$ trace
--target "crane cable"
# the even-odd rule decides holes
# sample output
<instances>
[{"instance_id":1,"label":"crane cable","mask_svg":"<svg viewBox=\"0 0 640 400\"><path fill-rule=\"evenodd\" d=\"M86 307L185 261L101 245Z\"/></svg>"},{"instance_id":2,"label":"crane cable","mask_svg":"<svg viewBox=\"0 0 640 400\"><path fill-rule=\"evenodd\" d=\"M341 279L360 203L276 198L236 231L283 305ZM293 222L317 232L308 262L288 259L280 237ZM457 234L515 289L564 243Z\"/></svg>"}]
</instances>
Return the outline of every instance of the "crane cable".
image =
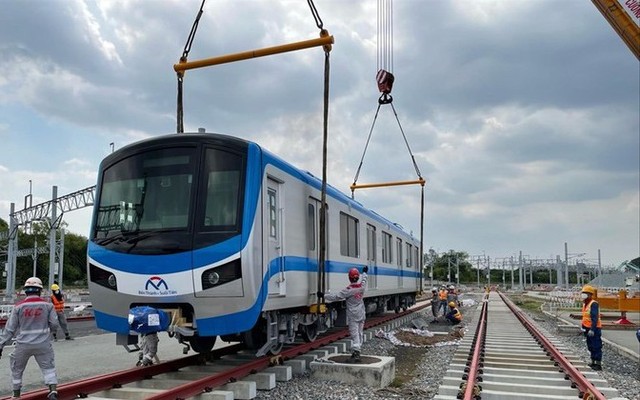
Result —
<instances>
[{"instance_id":1,"label":"crane cable","mask_svg":"<svg viewBox=\"0 0 640 400\"><path fill-rule=\"evenodd\" d=\"M322 175L321 198L319 229L319 243L318 266L317 289L317 312L321 313L321 305L324 300L324 294L326 287L325 281L326 277L326 231L326 218L327 166L328 128L329 93L330 63L330 57L331 45L322 46L325 52L324 71L323 119L323 138L322 161ZM320 36L325 36L329 34L323 27L323 23L315 6L312 0L307 0L309 6L317 26L320 31ZM317 318L318 330L321 326L321 319Z\"/></svg>"},{"instance_id":2,"label":"crane cable","mask_svg":"<svg viewBox=\"0 0 640 400\"><path fill-rule=\"evenodd\" d=\"M382 93L378 100L378 104L365 146L364 150L351 187L352 199L355 197L355 190L357 186L357 182L372 135L379 113L381 106L386 104L390 104L411 159L421 187L420 236L420 260L416 260L420 263L420 292L423 292L422 271L423 250L424 234L424 187L425 183L415 159L393 103L393 97L390 95L395 78L393 74L393 13L392 0L378 0L377 28L378 32L377 65L378 70L376 78L379 91Z\"/></svg>"},{"instance_id":3,"label":"crane cable","mask_svg":"<svg viewBox=\"0 0 640 400\"><path fill-rule=\"evenodd\" d=\"M176 72L178 85L177 92L177 133L184 133L183 108L183 82L184 72L182 71ZM206 0L202 0L200 8L195 19L188 37L181 57L179 62L186 62L199 24L200 19L203 13L203 8Z\"/></svg>"}]
</instances>

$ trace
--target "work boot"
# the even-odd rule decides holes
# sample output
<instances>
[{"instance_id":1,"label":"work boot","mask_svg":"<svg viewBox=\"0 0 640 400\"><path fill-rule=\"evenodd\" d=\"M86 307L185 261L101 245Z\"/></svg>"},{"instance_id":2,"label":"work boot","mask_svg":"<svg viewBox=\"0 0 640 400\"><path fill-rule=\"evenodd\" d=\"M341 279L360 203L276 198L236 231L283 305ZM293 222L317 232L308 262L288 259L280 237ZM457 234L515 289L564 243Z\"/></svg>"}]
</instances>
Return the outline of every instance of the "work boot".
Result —
<instances>
[{"instance_id":1,"label":"work boot","mask_svg":"<svg viewBox=\"0 0 640 400\"><path fill-rule=\"evenodd\" d=\"M354 350L351 357L352 359L352 361L357 363L361 362L360 351Z\"/></svg>"},{"instance_id":2,"label":"work boot","mask_svg":"<svg viewBox=\"0 0 640 400\"><path fill-rule=\"evenodd\" d=\"M20 398L21 394L21 391L19 390L13 390L12 398Z\"/></svg>"},{"instance_id":3,"label":"work boot","mask_svg":"<svg viewBox=\"0 0 640 400\"><path fill-rule=\"evenodd\" d=\"M57 335L55 334L53 334L53 337L54 341L57 341Z\"/></svg>"},{"instance_id":4,"label":"work boot","mask_svg":"<svg viewBox=\"0 0 640 400\"><path fill-rule=\"evenodd\" d=\"M75 340L71 337L70 336L70 335L67 334L65 337L65 340Z\"/></svg>"},{"instance_id":5,"label":"work boot","mask_svg":"<svg viewBox=\"0 0 640 400\"><path fill-rule=\"evenodd\" d=\"M589 366L594 370L598 371L602 370L602 368L601 361L599 360L593 360L593 363Z\"/></svg>"},{"instance_id":6,"label":"work boot","mask_svg":"<svg viewBox=\"0 0 640 400\"><path fill-rule=\"evenodd\" d=\"M47 400L58 400L58 392L56 391L50 391L47 396Z\"/></svg>"}]
</instances>

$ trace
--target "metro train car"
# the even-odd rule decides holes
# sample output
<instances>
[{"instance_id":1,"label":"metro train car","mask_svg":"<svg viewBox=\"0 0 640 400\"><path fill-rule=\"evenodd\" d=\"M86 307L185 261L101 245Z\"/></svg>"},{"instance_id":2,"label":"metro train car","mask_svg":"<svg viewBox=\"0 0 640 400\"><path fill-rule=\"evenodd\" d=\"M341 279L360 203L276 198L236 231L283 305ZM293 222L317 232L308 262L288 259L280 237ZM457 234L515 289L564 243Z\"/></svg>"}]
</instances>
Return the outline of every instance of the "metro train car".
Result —
<instances>
[{"instance_id":1,"label":"metro train car","mask_svg":"<svg viewBox=\"0 0 640 400\"><path fill-rule=\"evenodd\" d=\"M326 256L323 268L319 268L321 179L295 167L253 142L230 136L210 133L185 133L160 136L134 143L110 154L100 163L88 249L88 276L91 299L97 327L116 334L116 344L127 346L138 342L128 320L132 308L145 305L169 314L171 323L166 330L186 346L184 351L209 352L217 339L242 342L258 355L277 354L284 344L293 342L298 335L310 342L328 328L345 325L344 302L323 304L318 289L320 280L326 292L337 292L348 285L347 271L368 265L369 275L365 301L368 314L405 309L414 304L421 280L419 241L400 227L330 186L326 190Z\"/></svg>"}]
</instances>

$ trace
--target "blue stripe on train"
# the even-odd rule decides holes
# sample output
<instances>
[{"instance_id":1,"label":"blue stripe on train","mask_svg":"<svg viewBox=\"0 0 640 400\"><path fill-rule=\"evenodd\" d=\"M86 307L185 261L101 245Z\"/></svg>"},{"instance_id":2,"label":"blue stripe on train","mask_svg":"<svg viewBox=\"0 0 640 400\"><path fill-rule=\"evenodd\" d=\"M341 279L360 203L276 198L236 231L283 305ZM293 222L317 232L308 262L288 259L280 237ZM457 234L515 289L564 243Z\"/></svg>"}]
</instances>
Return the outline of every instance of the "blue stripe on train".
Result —
<instances>
[{"instance_id":1,"label":"blue stripe on train","mask_svg":"<svg viewBox=\"0 0 640 400\"><path fill-rule=\"evenodd\" d=\"M269 263L268 274L264 276L259 295L254 304L248 309L231 314L208 318L201 318L196 320L199 333L204 336L224 335L241 332L251 329L257 320L266 300L266 290L270 278L281 271L278 258ZM129 330L127 319L100 312L95 309L94 314L98 328L126 334ZM317 272L317 261L302 257L285 257L285 271ZM415 271L399 271L393 268L376 266L371 272L375 271L375 275L382 276L401 276L411 278L419 278L419 273ZM326 272L333 274L346 274L349 269L356 267L361 270L362 265L358 264L332 261L326 261ZM217 301L213 297L210 301Z\"/></svg>"}]
</instances>

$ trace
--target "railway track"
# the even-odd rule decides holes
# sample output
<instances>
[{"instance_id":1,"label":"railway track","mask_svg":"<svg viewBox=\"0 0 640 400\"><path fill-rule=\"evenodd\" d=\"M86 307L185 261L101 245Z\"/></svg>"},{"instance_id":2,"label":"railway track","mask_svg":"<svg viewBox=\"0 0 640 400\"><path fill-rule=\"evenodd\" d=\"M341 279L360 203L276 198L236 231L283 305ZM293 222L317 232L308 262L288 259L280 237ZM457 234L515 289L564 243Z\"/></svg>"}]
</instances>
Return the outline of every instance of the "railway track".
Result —
<instances>
[{"instance_id":1,"label":"railway track","mask_svg":"<svg viewBox=\"0 0 640 400\"><path fill-rule=\"evenodd\" d=\"M458 348L435 398L440 400L455 399L480 399L484 400L501 399L590 399L619 399L617 390L609 387L608 383L576 356L572 354L556 339L541 331L533 322L506 297L496 292L491 292L485 296L481 306L482 310L471 330L474 334L467 334Z\"/></svg>"},{"instance_id":2,"label":"railway track","mask_svg":"<svg viewBox=\"0 0 640 400\"><path fill-rule=\"evenodd\" d=\"M198 354L146 367L128 369L58 385L59 400L66 400L82 398L93 400L118 399L140 399L169 400L193 398L202 399L223 399L227 400L250 399L256 396L256 390L272 390L278 382L292 379L293 374L303 372L309 362L313 359L337 352L349 351L350 345L348 329L339 329L318 337L315 341L310 343L300 342L287 346L276 356L256 358L241 345L233 345L215 350L206 356ZM388 330L401 325L414 318L415 313L429 304L421 304L410 310L396 314L390 313L367 320L365 335L370 339L375 328L383 326ZM40 400L46 397L46 389L22 393L21 400Z\"/></svg>"}]
</instances>

